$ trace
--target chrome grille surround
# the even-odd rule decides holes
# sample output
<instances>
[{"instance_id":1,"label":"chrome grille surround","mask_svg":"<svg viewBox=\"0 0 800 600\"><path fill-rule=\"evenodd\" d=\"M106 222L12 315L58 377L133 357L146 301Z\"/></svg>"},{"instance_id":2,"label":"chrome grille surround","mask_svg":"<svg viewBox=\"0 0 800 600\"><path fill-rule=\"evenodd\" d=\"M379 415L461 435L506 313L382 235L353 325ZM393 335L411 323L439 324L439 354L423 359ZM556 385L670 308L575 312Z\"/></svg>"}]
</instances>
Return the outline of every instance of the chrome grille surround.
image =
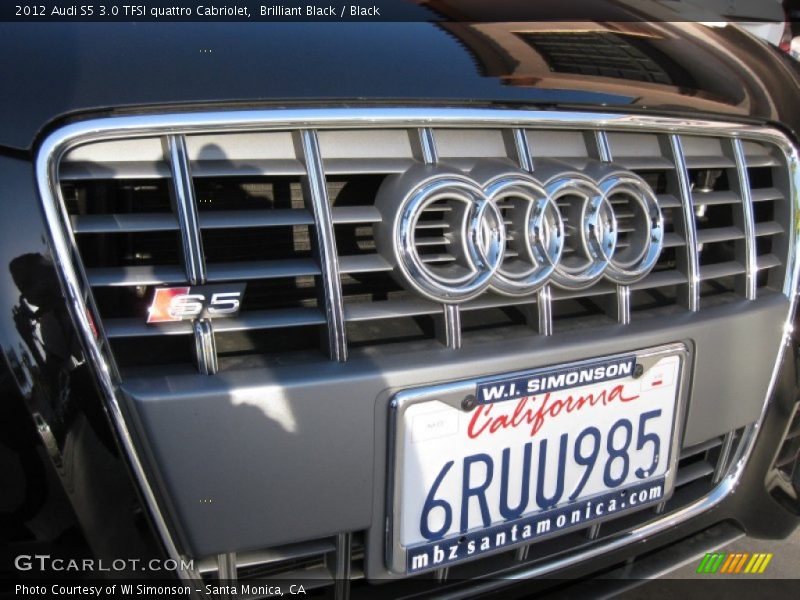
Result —
<instances>
[{"instance_id":1,"label":"chrome grille surround","mask_svg":"<svg viewBox=\"0 0 800 600\"><path fill-rule=\"evenodd\" d=\"M37 153L36 174L57 270L87 356L100 383L107 408L168 554L177 560L184 557L142 464L118 396L120 377L77 247L75 236L60 191L59 169L63 156L74 147L98 141L163 135L168 141L170 164L177 182L186 183L189 176L181 141L188 134L297 129L308 183L310 204L317 227L320 273L325 289L325 319L330 358L346 361L345 309L342 301L335 239L316 132L333 128L404 128L419 129L424 162L436 162L436 148L431 146L431 127L489 128L500 127L511 130L522 168L533 163L521 131L528 127L595 131L598 139L605 141L607 132L654 132L666 135L677 169L686 248L684 269L686 273L685 306L693 312L700 308L700 269L697 248L702 239L714 239L708 231L698 235L681 135L714 136L731 140L741 196L747 206L751 195L742 148L743 139L776 145L785 157L790 183L791 220L788 225L783 292L790 300L790 310L785 325L782 343L758 421L745 430L726 471L718 476L719 483L709 494L662 519L610 537L599 545L514 574L513 578L533 577L553 571L659 533L721 502L736 486L751 452L770 397L789 336L798 283L798 215L800 211L800 165L796 148L780 130L730 123L595 113L445 108L354 108L346 109L299 109L125 116L77 122L57 130L44 140ZM746 243L745 297L755 298L757 262L753 239L755 231L751 209L743 214ZM537 305L539 333L552 334L551 290L547 286L539 292ZM443 311L449 347L460 346L459 312L449 307ZM616 289L618 322L630 321L628 285ZM189 236L185 224L181 229L186 256L196 256L203 248ZM199 344L212 347L203 336L214 336L211 323L192 327ZM189 262L197 279L203 279L203 266L193 260ZM191 208L184 213L183 224L192 221ZM186 579L197 579L198 573L181 573ZM608 158L607 142L598 146ZM213 373L213 359L206 368Z\"/></svg>"}]
</instances>

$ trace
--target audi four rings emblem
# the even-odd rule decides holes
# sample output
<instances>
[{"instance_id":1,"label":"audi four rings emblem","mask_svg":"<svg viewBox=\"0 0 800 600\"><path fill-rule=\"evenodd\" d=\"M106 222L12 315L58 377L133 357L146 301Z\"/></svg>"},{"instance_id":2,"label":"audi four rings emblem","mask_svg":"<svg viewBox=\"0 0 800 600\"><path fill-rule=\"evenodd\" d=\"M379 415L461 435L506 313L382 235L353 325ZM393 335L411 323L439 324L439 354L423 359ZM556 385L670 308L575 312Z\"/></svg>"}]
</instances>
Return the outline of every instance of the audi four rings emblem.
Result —
<instances>
[{"instance_id":1,"label":"audi four rings emblem","mask_svg":"<svg viewBox=\"0 0 800 600\"><path fill-rule=\"evenodd\" d=\"M556 163L546 163L531 173L487 161L476 166L469 174L443 165L419 165L383 181L376 202L383 221L375 227L378 250L391 261L403 285L430 299L446 303L459 303L475 297L487 290L513 297L529 296L548 283L569 290L581 290L604 278L621 285L629 285L645 277L656 263L663 243L663 222L656 198L648 184L636 174L608 163L592 163L580 172Z\"/></svg>"}]
</instances>

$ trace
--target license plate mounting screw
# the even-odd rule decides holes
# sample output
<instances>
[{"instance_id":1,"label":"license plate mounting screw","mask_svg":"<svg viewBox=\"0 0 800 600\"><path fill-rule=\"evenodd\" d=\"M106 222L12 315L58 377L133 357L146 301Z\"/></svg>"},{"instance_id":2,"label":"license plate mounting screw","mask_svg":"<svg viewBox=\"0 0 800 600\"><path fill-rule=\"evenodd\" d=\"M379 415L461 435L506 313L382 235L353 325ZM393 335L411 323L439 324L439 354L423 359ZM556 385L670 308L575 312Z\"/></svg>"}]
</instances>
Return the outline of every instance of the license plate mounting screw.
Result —
<instances>
[{"instance_id":1,"label":"license plate mounting screw","mask_svg":"<svg viewBox=\"0 0 800 600\"><path fill-rule=\"evenodd\" d=\"M477 404L476 397L471 394L466 396L463 400L461 404L463 410L468 412L473 410Z\"/></svg>"},{"instance_id":2,"label":"license plate mounting screw","mask_svg":"<svg viewBox=\"0 0 800 600\"><path fill-rule=\"evenodd\" d=\"M642 364L636 364L632 377L636 379L641 377L642 376L644 372L644 368Z\"/></svg>"}]
</instances>

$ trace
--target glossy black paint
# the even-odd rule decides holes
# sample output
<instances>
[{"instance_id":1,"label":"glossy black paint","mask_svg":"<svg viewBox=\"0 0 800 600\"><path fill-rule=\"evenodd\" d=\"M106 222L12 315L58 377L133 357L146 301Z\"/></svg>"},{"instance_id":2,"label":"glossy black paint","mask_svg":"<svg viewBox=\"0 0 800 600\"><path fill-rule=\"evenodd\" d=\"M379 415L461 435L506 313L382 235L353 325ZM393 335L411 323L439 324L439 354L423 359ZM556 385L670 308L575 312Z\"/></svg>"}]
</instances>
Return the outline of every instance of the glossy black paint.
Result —
<instances>
[{"instance_id":1,"label":"glossy black paint","mask_svg":"<svg viewBox=\"0 0 800 600\"><path fill-rule=\"evenodd\" d=\"M113 436L66 307L50 253L34 185L31 162L0 156L0 238L2 242L0 277L0 341L3 357L0 367L0 447L5 460L0 513L0 557L13 554L15 548L29 548L31 544L52 543L43 550L86 553L108 557L153 555L158 549L150 533L127 468ZM3 561L0 573L11 571L9 562ZM84 533L90 547L86 548L79 532Z\"/></svg>"},{"instance_id":2,"label":"glossy black paint","mask_svg":"<svg viewBox=\"0 0 800 600\"><path fill-rule=\"evenodd\" d=\"M640 81L622 72L566 77L535 57L519 43L525 31L546 32L564 28L556 23L531 23L521 27L506 23L216 23L0 24L0 56L22 58L0 61L0 77L6 92L0 95L0 145L20 149L31 148L38 133L58 119L83 111L160 110L174 105L215 106L313 103L331 105L371 103L488 104L616 109L657 114L673 113L759 119L780 122L793 131L800 130L795 99L800 80L791 60L734 27L715 28L693 23L649 23L632 21L593 27L591 33L600 39L613 39L625 45L632 44L668 75L658 81ZM532 3L508 3L508 21L526 21L536 13ZM458 17L480 20L482 3L465 1ZM628 14L629 19L645 18L639 13Z\"/></svg>"}]
</instances>

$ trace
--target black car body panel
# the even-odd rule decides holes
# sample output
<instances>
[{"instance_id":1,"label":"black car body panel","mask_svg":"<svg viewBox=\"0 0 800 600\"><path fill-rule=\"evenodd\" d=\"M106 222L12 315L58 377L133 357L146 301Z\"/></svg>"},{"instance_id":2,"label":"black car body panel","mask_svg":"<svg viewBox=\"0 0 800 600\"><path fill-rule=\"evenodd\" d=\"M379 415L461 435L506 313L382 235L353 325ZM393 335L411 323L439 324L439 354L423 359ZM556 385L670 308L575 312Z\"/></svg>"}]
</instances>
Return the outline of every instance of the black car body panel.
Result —
<instances>
[{"instance_id":1,"label":"black car body panel","mask_svg":"<svg viewBox=\"0 0 800 600\"><path fill-rule=\"evenodd\" d=\"M620 35L651 61L650 72L605 72L588 86L584 76L525 62L525 53L513 57L493 39L504 31L491 22L484 27L463 23L303 23L203 24L117 23L0 25L0 50L5 57L24 53L25 60L3 62L0 79L9 83L0 103L0 145L18 149L31 149L38 134L53 121L86 112L167 110L171 107L274 106L304 104L479 104L598 108L658 114L688 114L773 121L796 132L800 126L793 101L799 75L791 60L737 28L666 22L671 14L661 17L665 22L647 24L645 15L632 14L627 22L592 28L585 40L588 48L599 33ZM508 21L523 22L537 18L525 3L517 3ZM458 16L473 21L469 13Z\"/></svg>"}]
</instances>

